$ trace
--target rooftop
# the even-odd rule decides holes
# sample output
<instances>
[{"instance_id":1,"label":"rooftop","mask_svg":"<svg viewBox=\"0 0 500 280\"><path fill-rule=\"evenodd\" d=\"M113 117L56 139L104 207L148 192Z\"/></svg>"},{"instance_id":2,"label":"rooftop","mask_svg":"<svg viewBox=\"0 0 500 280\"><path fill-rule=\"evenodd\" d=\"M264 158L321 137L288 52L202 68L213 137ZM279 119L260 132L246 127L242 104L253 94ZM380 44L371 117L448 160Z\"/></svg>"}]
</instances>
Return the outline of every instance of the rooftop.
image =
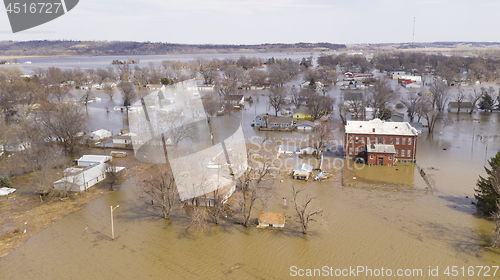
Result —
<instances>
[{"instance_id":1,"label":"rooftop","mask_svg":"<svg viewBox=\"0 0 500 280\"><path fill-rule=\"evenodd\" d=\"M282 213L261 212L260 211L258 221L259 223L276 224L285 224L285 215L286 214Z\"/></svg>"},{"instance_id":2,"label":"rooftop","mask_svg":"<svg viewBox=\"0 0 500 280\"><path fill-rule=\"evenodd\" d=\"M408 122L386 122L382 120L378 119L374 119L369 121L347 121L345 128L345 133L371 134L400 135L414 136L418 136L417 130L411 126Z\"/></svg>"},{"instance_id":3,"label":"rooftop","mask_svg":"<svg viewBox=\"0 0 500 280\"><path fill-rule=\"evenodd\" d=\"M393 154L395 153L395 149L394 145L373 144L372 144L371 145L367 145L367 152L372 153L389 153Z\"/></svg>"}]
</instances>

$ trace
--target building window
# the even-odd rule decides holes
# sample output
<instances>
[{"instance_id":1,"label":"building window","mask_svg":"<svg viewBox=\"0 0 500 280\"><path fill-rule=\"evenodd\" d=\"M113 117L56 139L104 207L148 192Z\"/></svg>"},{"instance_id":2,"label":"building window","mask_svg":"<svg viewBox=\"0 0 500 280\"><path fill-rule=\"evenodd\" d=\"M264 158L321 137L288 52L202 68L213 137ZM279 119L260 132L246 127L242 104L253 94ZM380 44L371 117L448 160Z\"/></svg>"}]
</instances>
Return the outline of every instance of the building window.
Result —
<instances>
[{"instance_id":1,"label":"building window","mask_svg":"<svg viewBox=\"0 0 500 280\"><path fill-rule=\"evenodd\" d=\"M401 157L405 157L405 150L401 150Z\"/></svg>"},{"instance_id":2,"label":"building window","mask_svg":"<svg viewBox=\"0 0 500 280\"><path fill-rule=\"evenodd\" d=\"M411 150L407 150L407 156L410 157L411 157Z\"/></svg>"},{"instance_id":3,"label":"building window","mask_svg":"<svg viewBox=\"0 0 500 280\"><path fill-rule=\"evenodd\" d=\"M367 137L367 144L371 144L371 140L370 137Z\"/></svg>"},{"instance_id":4,"label":"building window","mask_svg":"<svg viewBox=\"0 0 500 280\"><path fill-rule=\"evenodd\" d=\"M383 137L383 144L386 144L386 137Z\"/></svg>"},{"instance_id":5,"label":"building window","mask_svg":"<svg viewBox=\"0 0 500 280\"><path fill-rule=\"evenodd\" d=\"M349 149L349 154L353 155L352 154L353 152L353 148L351 146Z\"/></svg>"},{"instance_id":6,"label":"building window","mask_svg":"<svg viewBox=\"0 0 500 280\"><path fill-rule=\"evenodd\" d=\"M392 136L390 139L390 143L391 145L394 144L394 139Z\"/></svg>"},{"instance_id":7,"label":"building window","mask_svg":"<svg viewBox=\"0 0 500 280\"><path fill-rule=\"evenodd\" d=\"M361 139L361 143L363 143L364 145L365 141L365 137L363 136Z\"/></svg>"},{"instance_id":8,"label":"building window","mask_svg":"<svg viewBox=\"0 0 500 280\"><path fill-rule=\"evenodd\" d=\"M350 143L354 142L353 141L353 137L354 136L350 135Z\"/></svg>"},{"instance_id":9,"label":"building window","mask_svg":"<svg viewBox=\"0 0 500 280\"><path fill-rule=\"evenodd\" d=\"M389 160L392 160L392 155L389 155Z\"/></svg>"},{"instance_id":10,"label":"building window","mask_svg":"<svg viewBox=\"0 0 500 280\"><path fill-rule=\"evenodd\" d=\"M396 149L396 156L399 156L399 151L400 150Z\"/></svg>"},{"instance_id":11,"label":"building window","mask_svg":"<svg viewBox=\"0 0 500 280\"><path fill-rule=\"evenodd\" d=\"M373 159L373 155L370 155L370 159Z\"/></svg>"},{"instance_id":12,"label":"building window","mask_svg":"<svg viewBox=\"0 0 500 280\"><path fill-rule=\"evenodd\" d=\"M359 136L356 136L355 139L355 143L359 143Z\"/></svg>"},{"instance_id":13,"label":"building window","mask_svg":"<svg viewBox=\"0 0 500 280\"><path fill-rule=\"evenodd\" d=\"M388 166L392 166L392 164L388 164Z\"/></svg>"},{"instance_id":14,"label":"building window","mask_svg":"<svg viewBox=\"0 0 500 280\"><path fill-rule=\"evenodd\" d=\"M410 138L408 138L408 145L412 145L411 144L412 139Z\"/></svg>"},{"instance_id":15,"label":"building window","mask_svg":"<svg viewBox=\"0 0 500 280\"><path fill-rule=\"evenodd\" d=\"M400 140L399 142L400 138L396 138L396 145L399 145L400 144Z\"/></svg>"},{"instance_id":16,"label":"building window","mask_svg":"<svg viewBox=\"0 0 500 280\"><path fill-rule=\"evenodd\" d=\"M383 137L378 137L378 143L383 143L384 140L383 139L382 141Z\"/></svg>"},{"instance_id":17,"label":"building window","mask_svg":"<svg viewBox=\"0 0 500 280\"><path fill-rule=\"evenodd\" d=\"M357 155L359 150L357 146L355 149L355 154Z\"/></svg>"},{"instance_id":18,"label":"building window","mask_svg":"<svg viewBox=\"0 0 500 280\"><path fill-rule=\"evenodd\" d=\"M375 128L374 129L373 127L372 132L375 133Z\"/></svg>"},{"instance_id":19,"label":"building window","mask_svg":"<svg viewBox=\"0 0 500 280\"><path fill-rule=\"evenodd\" d=\"M406 145L406 138L402 138L402 145Z\"/></svg>"}]
</instances>

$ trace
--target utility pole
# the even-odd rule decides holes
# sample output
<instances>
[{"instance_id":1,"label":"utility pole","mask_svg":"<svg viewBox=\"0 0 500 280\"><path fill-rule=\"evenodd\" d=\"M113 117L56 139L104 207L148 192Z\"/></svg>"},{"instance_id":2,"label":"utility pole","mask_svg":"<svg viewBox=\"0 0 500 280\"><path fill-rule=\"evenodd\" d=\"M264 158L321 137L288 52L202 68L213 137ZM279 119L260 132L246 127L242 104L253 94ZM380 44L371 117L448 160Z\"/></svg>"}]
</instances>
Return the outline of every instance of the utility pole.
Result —
<instances>
[{"instance_id":1,"label":"utility pole","mask_svg":"<svg viewBox=\"0 0 500 280\"><path fill-rule=\"evenodd\" d=\"M415 18L414 16L413 28L412 43L412 48L414 48L414 41L415 27Z\"/></svg>"},{"instance_id":2,"label":"utility pole","mask_svg":"<svg viewBox=\"0 0 500 280\"><path fill-rule=\"evenodd\" d=\"M114 240L114 230L113 215L113 211L120 206L118 204L117 206L113 208L113 206L110 206L111 212L111 223L112 237L113 242Z\"/></svg>"}]
</instances>

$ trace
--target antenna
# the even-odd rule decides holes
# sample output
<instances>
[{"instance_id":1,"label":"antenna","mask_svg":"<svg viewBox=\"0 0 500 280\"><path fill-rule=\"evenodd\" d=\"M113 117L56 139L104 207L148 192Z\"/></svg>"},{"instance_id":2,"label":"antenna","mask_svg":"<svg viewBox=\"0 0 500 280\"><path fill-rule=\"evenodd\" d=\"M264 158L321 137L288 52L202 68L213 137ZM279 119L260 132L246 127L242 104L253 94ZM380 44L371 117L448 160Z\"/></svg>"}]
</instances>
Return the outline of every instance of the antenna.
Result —
<instances>
[{"instance_id":1,"label":"antenna","mask_svg":"<svg viewBox=\"0 0 500 280\"><path fill-rule=\"evenodd\" d=\"M415 18L414 16L413 28L412 43L412 48L414 48L414 42L415 28Z\"/></svg>"}]
</instances>

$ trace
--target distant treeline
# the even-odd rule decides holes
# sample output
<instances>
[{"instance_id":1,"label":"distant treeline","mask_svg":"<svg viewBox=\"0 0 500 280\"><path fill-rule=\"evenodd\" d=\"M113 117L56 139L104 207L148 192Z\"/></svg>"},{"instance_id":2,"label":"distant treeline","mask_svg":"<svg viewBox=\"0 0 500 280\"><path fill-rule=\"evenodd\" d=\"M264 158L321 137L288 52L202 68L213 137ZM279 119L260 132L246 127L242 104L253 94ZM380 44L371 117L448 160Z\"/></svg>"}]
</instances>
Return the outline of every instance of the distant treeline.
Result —
<instances>
[{"instance_id":1,"label":"distant treeline","mask_svg":"<svg viewBox=\"0 0 500 280\"><path fill-rule=\"evenodd\" d=\"M5 56L34 56L57 55L159 55L163 54L218 53L234 53L297 52L307 52L332 51L343 50L347 46L343 44L321 43L272 44L244 45L214 45L210 44L196 45L180 44L145 42L127 42L117 41L113 42L95 41L53 41L44 40L40 41L27 41L23 42L7 41L0 41L0 55Z\"/></svg>"}]
</instances>

